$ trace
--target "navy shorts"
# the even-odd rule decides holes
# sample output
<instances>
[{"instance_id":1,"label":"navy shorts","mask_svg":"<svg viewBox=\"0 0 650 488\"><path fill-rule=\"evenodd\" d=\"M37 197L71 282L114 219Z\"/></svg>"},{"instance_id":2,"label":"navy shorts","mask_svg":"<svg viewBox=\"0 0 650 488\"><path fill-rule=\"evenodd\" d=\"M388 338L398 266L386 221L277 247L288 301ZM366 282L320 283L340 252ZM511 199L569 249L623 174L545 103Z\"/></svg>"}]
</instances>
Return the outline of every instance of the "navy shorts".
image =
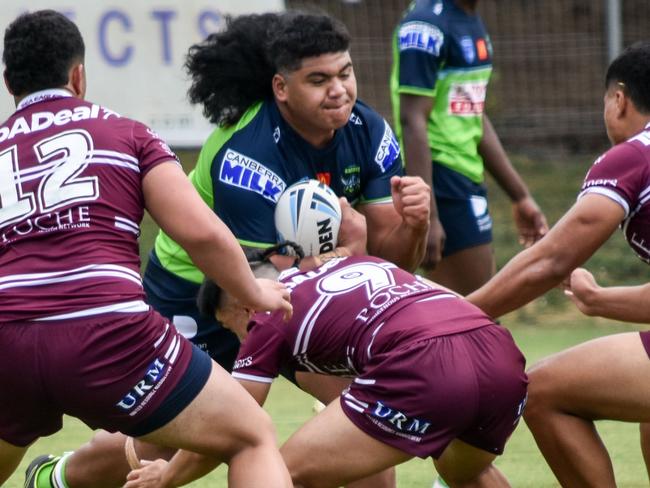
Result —
<instances>
[{"instance_id":1,"label":"navy shorts","mask_svg":"<svg viewBox=\"0 0 650 488\"><path fill-rule=\"evenodd\" d=\"M527 377L525 373L525 360L506 329L496 325L487 325L473 330L421 340L375 356L364 370L342 394L340 399L343 410L350 420L365 433L378 440L414 456L438 458L453 439L457 438L473 446L496 455L502 453L506 442L514 430L525 406L527 391Z\"/></svg>"},{"instance_id":2,"label":"navy shorts","mask_svg":"<svg viewBox=\"0 0 650 488\"><path fill-rule=\"evenodd\" d=\"M27 321L0 324L0 343L5 345L0 361L0 438L16 446L27 446L39 437L50 435L61 429L63 414L79 418L92 429L101 428L111 432L119 431L132 436L144 435L165 425L180 413L201 391L210 375L212 364L209 357L180 335L169 322L152 310L139 313L113 313L89 317L43 322Z\"/></svg>"},{"instance_id":3,"label":"navy shorts","mask_svg":"<svg viewBox=\"0 0 650 488\"><path fill-rule=\"evenodd\" d=\"M217 363L230 373L239 350L240 344L236 335L229 330L222 327L220 323L213 317L207 317L200 314L196 302L199 285L184 279L166 270L152 249L144 274L143 284L147 297L147 301L155 310L172 321L179 331L202 350L206 351Z\"/></svg>"},{"instance_id":4,"label":"navy shorts","mask_svg":"<svg viewBox=\"0 0 650 488\"><path fill-rule=\"evenodd\" d=\"M463 175L441 164L433 162L433 188L441 224L446 234L446 239L443 251L443 257L465 249L492 242L492 219L489 213L487 202L487 191L484 185L475 183Z\"/></svg>"}]
</instances>

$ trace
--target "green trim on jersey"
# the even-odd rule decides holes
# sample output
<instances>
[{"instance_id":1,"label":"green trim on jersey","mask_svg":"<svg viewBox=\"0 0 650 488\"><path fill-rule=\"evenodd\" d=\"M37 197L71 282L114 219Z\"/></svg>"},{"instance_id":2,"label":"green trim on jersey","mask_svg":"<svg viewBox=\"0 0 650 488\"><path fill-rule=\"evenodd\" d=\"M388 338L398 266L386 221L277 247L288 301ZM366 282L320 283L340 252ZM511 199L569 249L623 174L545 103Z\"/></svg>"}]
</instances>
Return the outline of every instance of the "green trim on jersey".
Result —
<instances>
[{"instance_id":1,"label":"green trim on jersey","mask_svg":"<svg viewBox=\"0 0 650 488\"><path fill-rule=\"evenodd\" d=\"M465 176L475 183L482 183L484 179L484 170L483 159L478 153L478 145L483 136L483 115L455 115L450 112L450 97L453 87L462 84L484 85L486 89L492 72L492 65L461 69L446 69L444 65L439 72L435 88L431 91L425 88L399 85L400 64L396 30L393 41L393 62L390 81L390 87L395 131L401 147L405 148L400 120L400 94L406 94L424 96L434 98L434 104L427 123L427 134L432 160L440 163ZM406 167L408 155L403 153L403 163Z\"/></svg>"},{"instance_id":2,"label":"green trim on jersey","mask_svg":"<svg viewBox=\"0 0 650 488\"><path fill-rule=\"evenodd\" d=\"M275 242L273 243L264 243L251 241L242 239L238 239L238 241L242 246L249 247L265 249L276 244Z\"/></svg>"},{"instance_id":3,"label":"green trim on jersey","mask_svg":"<svg viewBox=\"0 0 650 488\"><path fill-rule=\"evenodd\" d=\"M485 91L493 68L490 66L470 69L443 70L439 73L434 104L428 123L428 138L433 160L438 162L462 174L477 184L484 180L484 169L482 157L478 154L478 146L483 136L483 115L455 115L450 113L451 98L454 87L463 84L478 86L482 85Z\"/></svg>"},{"instance_id":4,"label":"green trim on jersey","mask_svg":"<svg viewBox=\"0 0 650 488\"><path fill-rule=\"evenodd\" d=\"M393 202L392 197L387 197L389 198L366 199L360 199L359 204L360 205L370 204L387 203L391 203Z\"/></svg>"},{"instance_id":5,"label":"green trim on jersey","mask_svg":"<svg viewBox=\"0 0 650 488\"><path fill-rule=\"evenodd\" d=\"M225 128L217 127L210 135L202 147L195 167L189 174L189 178L203 200L210 208L214 209L213 183L212 185L211 171L213 160L218 151L224 146L234 133L244 128L257 114L262 106L262 101L250 107L243 115L236 124ZM204 277L203 273L196 267L187 253L183 248L164 232L160 230L155 240L154 249L162 265L166 270L187 280L196 283L201 283ZM238 241L243 245L254 247L267 247L273 244L254 243L247 241Z\"/></svg>"}]
</instances>

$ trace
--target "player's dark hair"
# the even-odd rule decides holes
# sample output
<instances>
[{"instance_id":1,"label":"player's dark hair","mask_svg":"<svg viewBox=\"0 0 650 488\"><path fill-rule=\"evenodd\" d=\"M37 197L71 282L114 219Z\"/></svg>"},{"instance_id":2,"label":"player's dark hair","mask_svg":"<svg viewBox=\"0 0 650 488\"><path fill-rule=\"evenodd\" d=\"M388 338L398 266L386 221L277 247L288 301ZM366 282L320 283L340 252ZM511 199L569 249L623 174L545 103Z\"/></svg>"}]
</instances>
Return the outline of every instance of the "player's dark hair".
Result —
<instances>
[{"instance_id":1,"label":"player's dark hair","mask_svg":"<svg viewBox=\"0 0 650 488\"><path fill-rule=\"evenodd\" d=\"M286 254L296 256L296 266L304 256L304 251L300 245L291 241L285 241L265 249L245 249L245 253L248 261L255 275L256 268L269 265L271 256L280 252ZM208 317L214 317L216 311L220 304L222 293L222 289L213 281L206 277L203 282L199 290L197 297L197 307L201 315Z\"/></svg>"},{"instance_id":2,"label":"player's dark hair","mask_svg":"<svg viewBox=\"0 0 650 488\"><path fill-rule=\"evenodd\" d=\"M20 15L5 29L3 59L8 87L14 95L20 96L46 89L61 87L68 83L69 70L74 64L84 60L85 48L82 36L76 25L61 13L51 10L41 10Z\"/></svg>"},{"instance_id":3,"label":"player's dark hair","mask_svg":"<svg viewBox=\"0 0 650 488\"><path fill-rule=\"evenodd\" d=\"M627 48L611 63L607 71L605 82L606 88L616 83L622 83L626 93L640 112L646 114L650 114L650 42L646 41L638 42Z\"/></svg>"},{"instance_id":4,"label":"player's dark hair","mask_svg":"<svg viewBox=\"0 0 650 488\"><path fill-rule=\"evenodd\" d=\"M299 69L303 59L329 53L336 53L348 50L350 42L350 35L343 23L327 15L301 12L288 12L284 17L280 32L274 38L268 47L269 57L273 60L276 72L289 72Z\"/></svg>"},{"instance_id":5,"label":"player's dark hair","mask_svg":"<svg viewBox=\"0 0 650 488\"><path fill-rule=\"evenodd\" d=\"M272 13L245 15L227 19L225 31L212 34L203 41L190 47L184 66L193 81L187 95L192 103L203 105L203 113L212 123L227 126L235 124L252 104L273 97L272 82L273 76L279 71L292 71L299 68L304 58L348 50L350 40L349 33L342 23L324 14L297 12L288 12L281 14Z\"/></svg>"}]
</instances>

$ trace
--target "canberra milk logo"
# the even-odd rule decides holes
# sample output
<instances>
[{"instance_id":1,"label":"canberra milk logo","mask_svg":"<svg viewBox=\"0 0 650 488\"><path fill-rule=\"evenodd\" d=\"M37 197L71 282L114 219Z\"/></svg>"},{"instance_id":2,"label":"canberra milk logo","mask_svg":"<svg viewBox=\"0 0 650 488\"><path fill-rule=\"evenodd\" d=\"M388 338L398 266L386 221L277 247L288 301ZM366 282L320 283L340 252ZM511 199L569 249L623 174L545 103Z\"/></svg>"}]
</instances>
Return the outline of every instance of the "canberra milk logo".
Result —
<instances>
[{"instance_id":1,"label":"canberra milk logo","mask_svg":"<svg viewBox=\"0 0 650 488\"><path fill-rule=\"evenodd\" d=\"M411 49L419 50L433 55L438 56L444 40L444 35L438 27L424 22L415 21L406 23L401 26L398 33L398 46L400 51Z\"/></svg>"},{"instance_id":2,"label":"canberra milk logo","mask_svg":"<svg viewBox=\"0 0 650 488\"><path fill-rule=\"evenodd\" d=\"M231 149L226 149L223 159L220 170L219 178L223 183L257 193L276 204L280 195L284 190L286 186L285 182L275 173L257 161Z\"/></svg>"},{"instance_id":3,"label":"canberra milk logo","mask_svg":"<svg viewBox=\"0 0 650 488\"><path fill-rule=\"evenodd\" d=\"M386 121L384 121L385 127L385 131L375 156L375 162L380 166L382 173L385 173L393 164L400 154L400 149L399 144L391 128Z\"/></svg>"}]
</instances>

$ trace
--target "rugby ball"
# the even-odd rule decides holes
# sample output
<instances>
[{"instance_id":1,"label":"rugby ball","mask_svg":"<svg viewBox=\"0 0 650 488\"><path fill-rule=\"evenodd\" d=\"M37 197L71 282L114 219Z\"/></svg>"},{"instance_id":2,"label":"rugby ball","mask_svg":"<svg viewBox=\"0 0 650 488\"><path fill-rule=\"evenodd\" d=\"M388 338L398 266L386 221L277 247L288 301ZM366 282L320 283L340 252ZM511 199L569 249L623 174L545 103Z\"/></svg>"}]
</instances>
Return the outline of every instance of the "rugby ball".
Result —
<instances>
[{"instance_id":1,"label":"rugby ball","mask_svg":"<svg viewBox=\"0 0 650 488\"><path fill-rule=\"evenodd\" d=\"M281 194L275 207L274 218L279 242L288 240L296 242L303 248L305 255L317 255L331 251L336 248L341 219L341 209L338 197L329 186L314 179L300 181L290 186Z\"/></svg>"}]
</instances>

